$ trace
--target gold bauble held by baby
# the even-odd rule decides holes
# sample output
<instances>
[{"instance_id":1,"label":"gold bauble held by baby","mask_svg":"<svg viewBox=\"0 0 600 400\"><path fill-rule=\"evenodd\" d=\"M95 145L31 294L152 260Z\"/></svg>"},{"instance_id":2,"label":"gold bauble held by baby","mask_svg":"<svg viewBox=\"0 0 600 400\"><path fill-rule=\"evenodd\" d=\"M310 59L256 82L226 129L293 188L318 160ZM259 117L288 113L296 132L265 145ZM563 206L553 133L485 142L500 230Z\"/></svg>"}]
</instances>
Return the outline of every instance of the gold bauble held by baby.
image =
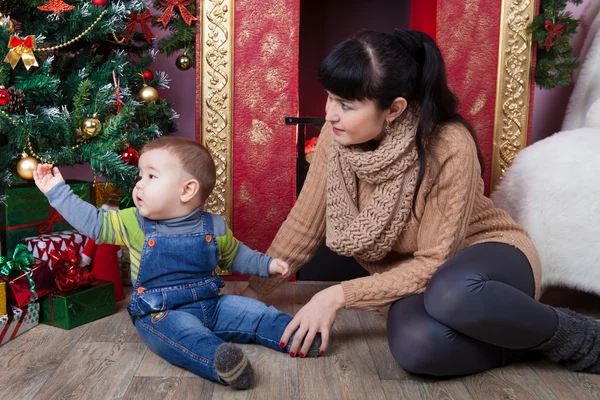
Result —
<instances>
[{"instance_id":1,"label":"gold bauble held by baby","mask_svg":"<svg viewBox=\"0 0 600 400\"><path fill-rule=\"evenodd\" d=\"M33 172L37 169L38 161L33 157L29 156L25 153L23 153L22 158L17 164L17 173L24 179L30 180L33 179Z\"/></svg>"},{"instance_id":2,"label":"gold bauble held by baby","mask_svg":"<svg viewBox=\"0 0 600 400\"><path fill-rule=\"evenodd\" d=\"M145 103L147 103L158 100L159 96L157 90L154 88L145 84L144 85L138 94L139 98Z\"/></svg>"},{"instance_id":3,"label":"gold bauble held by baby","mask_svg":"<svg viewBox=\"0 0 600 400\"><path fill-rule=\"evenodd\" d=\"M97 135L100 133L102 126L101 122L95 117L87 118L83 121L81 128L84 137L89 138Z\"/></svg>"}]
</instances>

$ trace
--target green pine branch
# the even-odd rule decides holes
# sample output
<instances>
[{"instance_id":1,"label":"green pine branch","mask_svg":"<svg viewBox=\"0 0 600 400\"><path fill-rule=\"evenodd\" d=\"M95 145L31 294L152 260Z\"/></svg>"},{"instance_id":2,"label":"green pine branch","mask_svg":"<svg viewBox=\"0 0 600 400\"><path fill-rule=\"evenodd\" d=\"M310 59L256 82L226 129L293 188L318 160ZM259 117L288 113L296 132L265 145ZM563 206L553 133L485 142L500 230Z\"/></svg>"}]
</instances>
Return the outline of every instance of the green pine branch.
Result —
<instances>
[{"instance_id":1,"label":"green pine branch","mask_svg":"<svg viewBox=\"0 0 600 400\"><path fill-rule=\"evenodd\" d=\"M573 13L564 11L568 2L578 5L582 3L582 0L542 0L540 14L536 16L528 28L532 33L532 40L537 46L537 62L535 74L535 81L537 86L543 89L551 89L555 87L571 84L571 76L573 71L579 67L579 60L572 56L571 39L575 34L580 23L579 19L574 18ZM546 29L546 21L550 21L555 26L562 25L562 30L559 34L549 33ZM551 44L549 49L546 48L546 42L551 36Z\"/></svg>"}]
</instances>

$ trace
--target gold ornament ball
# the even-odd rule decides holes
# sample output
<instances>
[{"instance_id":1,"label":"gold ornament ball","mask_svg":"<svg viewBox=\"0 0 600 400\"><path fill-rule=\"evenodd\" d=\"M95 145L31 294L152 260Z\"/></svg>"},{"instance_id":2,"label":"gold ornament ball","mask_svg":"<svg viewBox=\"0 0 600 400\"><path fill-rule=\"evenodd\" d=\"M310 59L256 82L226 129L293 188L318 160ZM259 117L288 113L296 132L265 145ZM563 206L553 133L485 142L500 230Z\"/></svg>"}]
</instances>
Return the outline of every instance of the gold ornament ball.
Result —
<instances>
[{"instance_id":1,"label":"gold ornament ball","mask_svg":"<svg viewBox=\"0 0 600 400\"><path fill-rule=\"evenodd\" d=\"M141 100L145 103L147 103L158 100L159 96L157 90L154 88L146 84L145 83L140 91L139 91L138 95Z\"/></svg>"},{"instance_id":2,"label":"gold ornament ball","mask_svg":"<svg viewBox=\"0 0 600 400\"><path fill-rule=\"evenodd\" d=\"M94 117L90 117L92 118L86 118L82 124L81 129L85 138L87 138L95 136L100 133L102 126L101 122L96 118Z\"/></svg>"},{"instance_id":3,"label":"gold ornament ball","mask_svg":"<svg viewBox=\"0 0 600 400\"><path fill-rule=\"evenodd\" d=\"M176 64L177 68L184 71L189 69L191 66L191 58L185 53L179 56L178 56L176 60Z\"/></svg>"},{"instance_id":4,"label":"gold ornament ball","mask_svg":"<svg viewBox=\"0 0 600 400\"><path fill-rule=\"evenodd\" d=\"M17 167L17 173L24 179L30 180L33 179L33 172L37 169L38 161L33 157L23 154L22 159L18 162Z\"/></svg>"}]
</instances>

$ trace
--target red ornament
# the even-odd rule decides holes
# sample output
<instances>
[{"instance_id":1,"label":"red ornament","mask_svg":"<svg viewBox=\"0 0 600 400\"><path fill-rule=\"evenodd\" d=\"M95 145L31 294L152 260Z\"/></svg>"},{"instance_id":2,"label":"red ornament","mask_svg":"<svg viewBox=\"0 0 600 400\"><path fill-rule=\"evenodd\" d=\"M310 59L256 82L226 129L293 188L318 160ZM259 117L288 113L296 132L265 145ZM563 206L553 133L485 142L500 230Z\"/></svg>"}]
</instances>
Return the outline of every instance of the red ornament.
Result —
<instances>
[{"instance_id":1,"label":"red ornament","mask_svg":"<svg viewBox=\"0 0 600 400\"><path fill-rule=\"evenodd\" d=\"M95 6L98 6L105 7L107 3L107 0L92 0L92 4Z\"/></svg>"},{"instance_id":2,"label":"red ornament","mask_svg":"<svg viewBox=\"0 0 600 400\"><path fill-rule=\"evenodd\" d=\"M7 90L6 90L4 86L0 86L0 106L5 106L9 103L10 99L10 97Z\"/></svg>"},{"instance_id":3,"label":"red ornament","mask_svg":"<svg viewBox=\"0 0 600 400\"><path fill-rule=\"evenodd\" d=\"M142 75L144 79L149 80L151 80L150 81L154 79L154 77L153 73L149 70L145 70Z\"/></svg>"},{"instance_id":4,"label":"red ornament","mask_svg":"<svg viewBox=\"0 0 600 400\"><path fill-rule=\"evenodd\" d=\"M121 153L121 157L124 162L128 164L133 166L137 165L139 158L139 154L136 150L131 147L129 147Z\"/></svg>"},{"instance_id":5,"label":"red ornament","mask_svg":"<svg viewBox=\"0 0 600 400\"><path fill-rule=\"evenodd\" d=\"M68 4L61 0L49 0L49 2L41 6L36 7L41 11L50 12L51 12L55 14L60 14L61 12L73 10L75 7Z\"/></svg>"}]
</instances>

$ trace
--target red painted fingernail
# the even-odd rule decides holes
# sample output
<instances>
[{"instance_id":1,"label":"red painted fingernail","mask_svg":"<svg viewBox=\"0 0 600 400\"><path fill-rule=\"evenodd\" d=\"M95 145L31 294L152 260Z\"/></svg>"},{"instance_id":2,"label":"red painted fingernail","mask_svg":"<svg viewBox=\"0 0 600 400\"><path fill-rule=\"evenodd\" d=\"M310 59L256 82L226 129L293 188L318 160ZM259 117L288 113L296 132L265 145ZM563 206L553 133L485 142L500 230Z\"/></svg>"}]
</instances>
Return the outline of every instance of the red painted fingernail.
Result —
<instances>
[{"instance_id":1,"label":"red painted fingernail","mask_svg":"<svg viewBox=\"0 0 600 400\"><path fill-rule=\"evenodd\" d=\"M279 346L281 347L279 348L284 348L285 347L285 343L284 342L280 342Z\"/></svg>"},{"instance_id":2,"label":"red painted fingernail","mask_svg":"<svg viewBox=\"0 0 600 400\"><path fill-rule=\"evenodd\" d=\"M291 355L289 356L293 358L294 356L295 358L295 353L293 352L288 353Z\"/></svg>"},{"instance_id":3,"label":"red painted fingernail","mask_svg":"<svg viewBox=\"0 0 600 400\"><path fill-rule=\"evenodd\" d=\"M302 353L300 353L300 358L304 358L306 356Z\"/></svg>"},{"instance_id":4,"label":"red painted fingernail","mask_svg":"<svg viewBox=\"0 0 600 400\"><path fill-rule=\"evenodd\" d=\"M324 353L325 352L321 350L319 354L320 354L321 357Z\"/></svg>"}]
</instances>

